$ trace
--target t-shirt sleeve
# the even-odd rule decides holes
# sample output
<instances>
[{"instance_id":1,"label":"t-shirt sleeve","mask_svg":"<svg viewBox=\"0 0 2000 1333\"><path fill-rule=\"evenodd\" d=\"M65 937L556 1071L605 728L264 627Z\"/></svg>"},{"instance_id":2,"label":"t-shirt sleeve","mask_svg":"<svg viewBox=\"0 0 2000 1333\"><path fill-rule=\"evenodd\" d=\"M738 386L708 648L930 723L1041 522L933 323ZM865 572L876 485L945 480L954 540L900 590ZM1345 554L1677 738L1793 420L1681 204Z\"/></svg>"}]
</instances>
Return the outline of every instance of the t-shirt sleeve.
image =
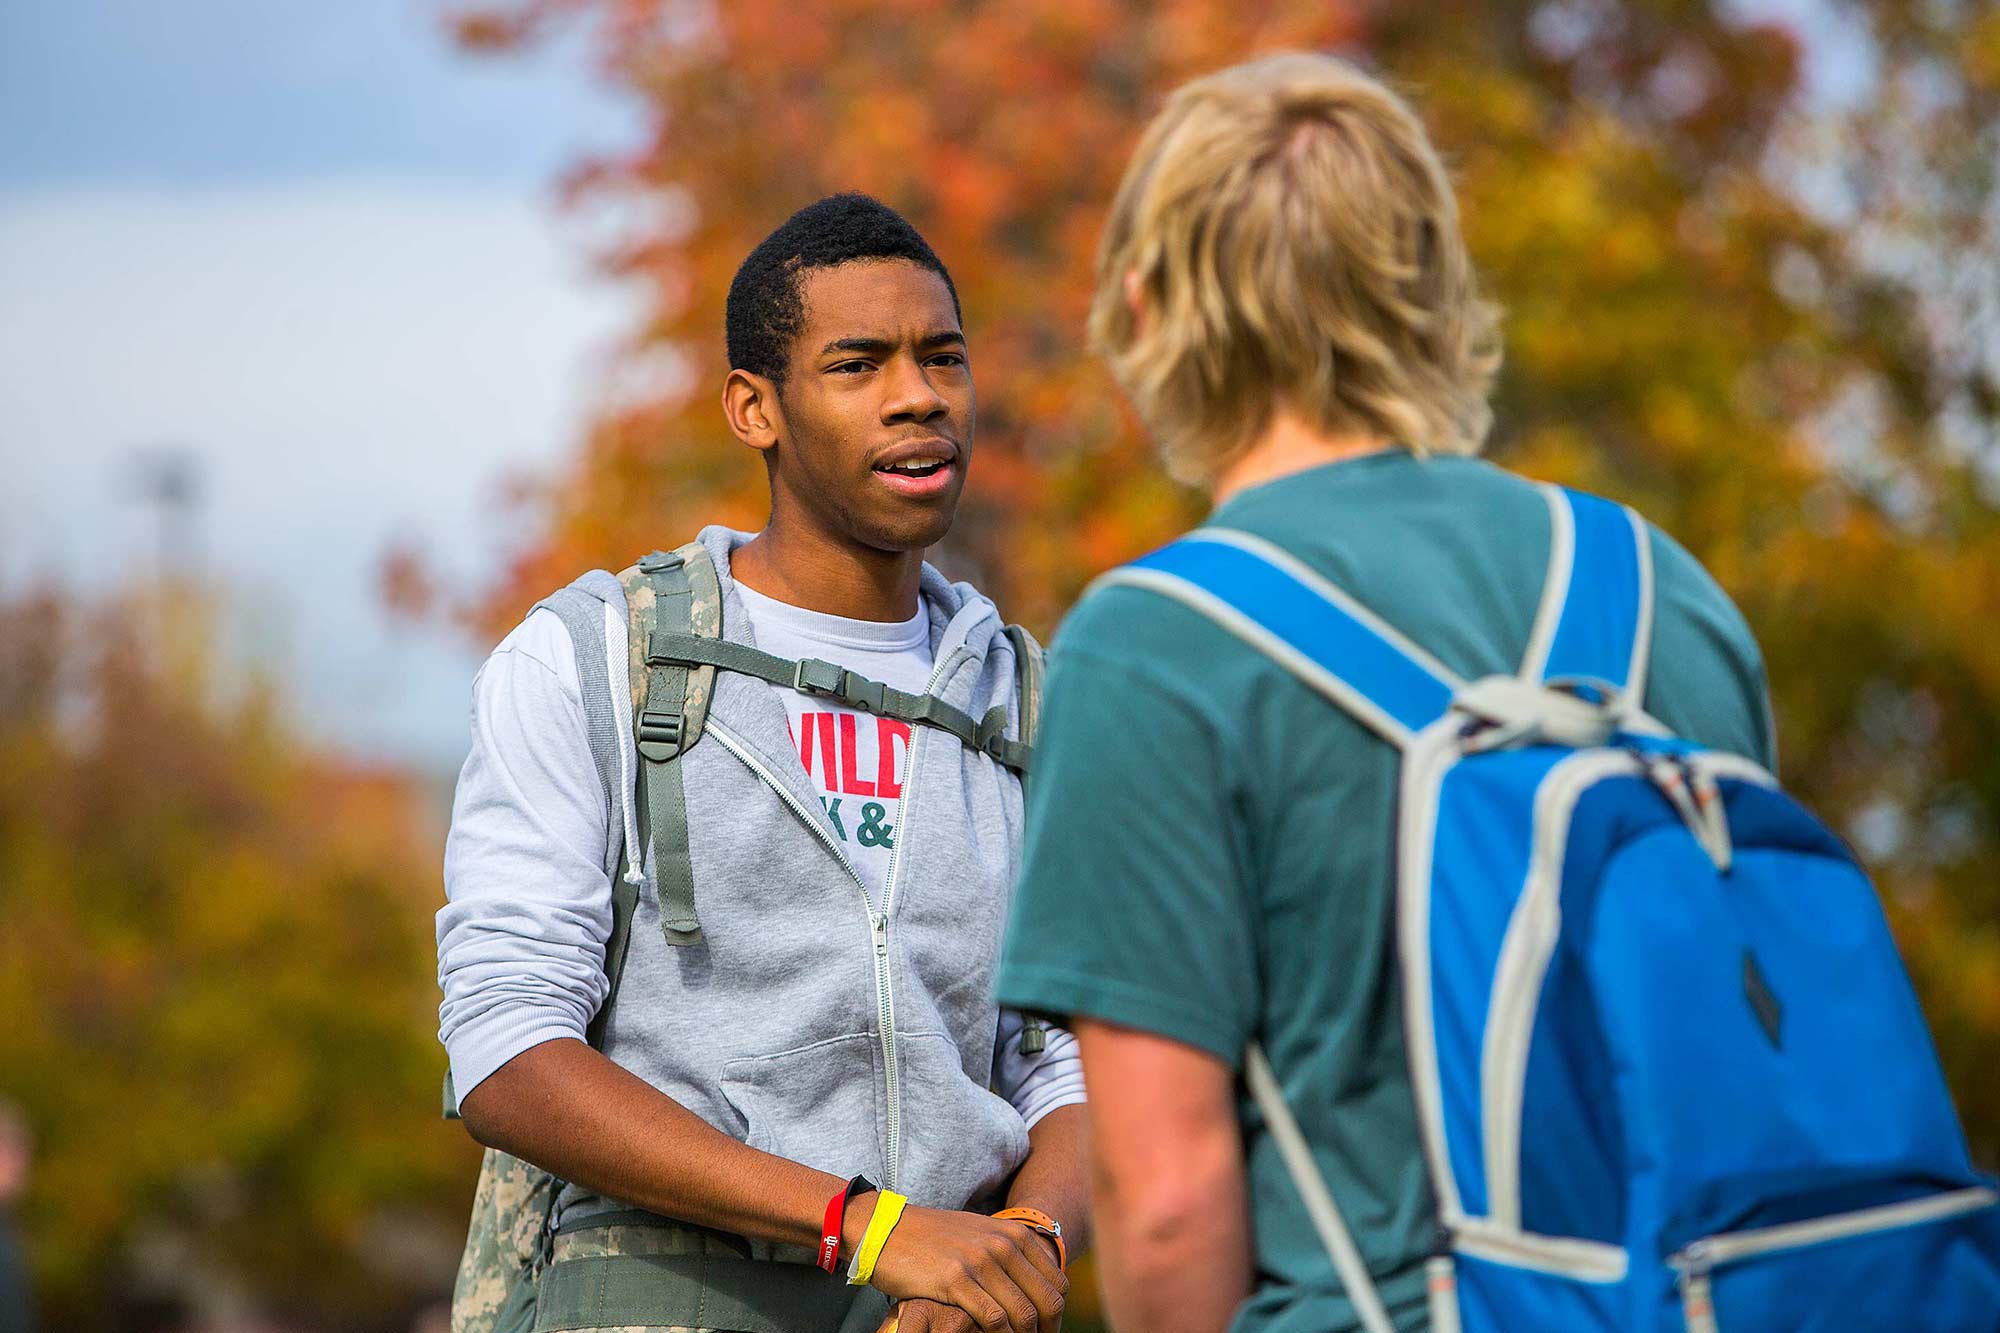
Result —
<instances>
[{"instance_id":1,"label":"t-shirt sleeve","mask_svg":"<svg viewBox=\"0 0 2000 1333\"><path fill-rule=\"evenodd\" d=\"M1764 663L1753 633L1737 607L1700 563L1673 539L1656 528L1652 530L1656 599L1652 663L1646 701L1648 710L1679 735L1704 745L1749 757L1776 773L1777 745Z\"/></svg>"},{"instance_id":2,"label":"t-shirt sleeve","mask_svg":"<svg viewBox=\"0 0 2000 1333\"><path fill-rule=\"evenodd\" d=\"M1251 1033L1259 1002L1250 874L1244 841L1242 774L1229 735L1194 692L1101 645L1119 643L1118 617L1088 615L1088 601L1052 654L1043 725L1030 781L1024 868L1003 952L999 1001L1024 1010L1093 1018L1148 1031L1204 1049L1234 1065Z\"/></svg>"}]
</instances>

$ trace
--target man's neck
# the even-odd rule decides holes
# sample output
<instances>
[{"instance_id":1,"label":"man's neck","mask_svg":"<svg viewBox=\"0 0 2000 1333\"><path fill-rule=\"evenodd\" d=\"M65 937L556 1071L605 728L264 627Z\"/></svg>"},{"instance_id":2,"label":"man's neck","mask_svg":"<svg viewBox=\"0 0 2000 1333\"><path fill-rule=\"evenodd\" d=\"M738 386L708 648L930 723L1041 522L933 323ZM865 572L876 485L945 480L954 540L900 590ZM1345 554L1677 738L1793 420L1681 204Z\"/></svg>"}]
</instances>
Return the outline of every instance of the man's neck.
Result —
<instances>
[{"instance_id":1,"label":"man's neck","mask_svg":"<svg viewBox=\"0 0 2000 1333\"><path fill-rule=\"evenodd\" d=\"M918 611L924 551L887 552L853 546L797 526L775 522L731 555L731 576L757 592L793 606L849 619L892 623L906 621Z\"/></svg>"},{"instance_id":2,"label":"man's neck","mask_svg":"<svg viewBox=\"0 0 2000 1333\"><path fill-rule=\"evenodd\" d=\"M1214 503L1218 506L1246 489L1319 466L1381 452L1394 447L1382 438L1361 433L1329 433L1318 429L1287 409L1279 408L1259 435L1240 453L1215 481L1212 488Z\"/></svg>"}]
</instances>

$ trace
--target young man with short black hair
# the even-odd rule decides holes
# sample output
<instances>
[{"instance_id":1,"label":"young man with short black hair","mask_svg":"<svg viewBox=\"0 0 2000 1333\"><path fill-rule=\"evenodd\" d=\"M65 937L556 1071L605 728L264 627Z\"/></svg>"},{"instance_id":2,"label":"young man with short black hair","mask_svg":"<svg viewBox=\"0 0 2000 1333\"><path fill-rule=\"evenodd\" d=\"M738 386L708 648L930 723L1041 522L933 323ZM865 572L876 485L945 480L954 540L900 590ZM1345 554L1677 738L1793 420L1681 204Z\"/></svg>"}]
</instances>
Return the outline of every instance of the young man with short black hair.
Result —
<instances>
[{"instance_id":1,"label":"young man with short black hair","mask_svg":"<svg viewBox=\"0 0 2000 1333\"><path fill-rule=\"evenodd\" d=\"M712 570L720 626L682 651L736 664L714 672L695 744L658 722L652 686L626 718L611 782L593 767L588 700L627 691L624 603L608 592L595 642L544 605L497 647L475 686L473 749L459 784L438 927L443 1024L463 1117L476 1138L561 1178L543 1300L615 1267L628 1329L873 1330L887 1304L845 1297L834 1261L899 1304L901 1333L1055 1329L1064 1300L1063 1254L1084 1229L1080 1078L1069 1036L1049 1030L1042 1050L989 997L1022 829L1020 652L989 600L923 563L950 526L971 458L976 401L956 293L944 266L907 221L873 199L844 194L804 208L755 249L731 284L724 412L734 434L763 457L771 487L771 520L755 537L710 527L695 545L642 563L634 588L693 563ZM683 876L675 876L634 792L636 770L664 739L685 803ZM608 1023L606 956L619 884L638 888ZM796 668L783 683L755 678L775 660ZM649 673L662 662L656 643L632 648Z\"/></svg>"}]
</instances>

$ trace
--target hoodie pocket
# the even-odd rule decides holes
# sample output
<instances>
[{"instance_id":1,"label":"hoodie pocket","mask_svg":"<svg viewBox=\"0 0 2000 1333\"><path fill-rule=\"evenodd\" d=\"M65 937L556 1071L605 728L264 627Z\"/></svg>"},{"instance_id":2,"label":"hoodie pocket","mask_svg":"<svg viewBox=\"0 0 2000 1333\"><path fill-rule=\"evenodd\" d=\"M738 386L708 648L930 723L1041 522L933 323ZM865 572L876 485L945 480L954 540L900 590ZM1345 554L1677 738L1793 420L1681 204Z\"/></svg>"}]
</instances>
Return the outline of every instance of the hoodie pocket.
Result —
<instances>
[{"instance_id":1,"label":"hoodie pocket","mask_svg":"<svg viewBox=\"0 0 2000 1333\"><path fill-rule=\"evenodd\" d=\"M947 1034L939 1032L900 1033L898 1044L902 1100L900 1168L897 1188L921 1205L954 1210L997 1203L1002 1189L1027 1156L1029 1146L1025 1123L1012 1105L967 1075L959 1048Z\"/></svg>"},{"instance_id":2,"label":"hoodie pocket","mask_svg":"<svg viewBox=\"0 0 2000 1333\"><path fill-rule=\"evenodd\" d=\"M879 1181L883 1173L880 1103L884 1097L879 1067L879 1045L871 1034L862 1033L830 1039L768 1055L732 1059L721 1066L719 1083L723 1096L744 1122L743 1140L750 1146L845 1178L861 1172Z\"/></svg>"}]
</instances>

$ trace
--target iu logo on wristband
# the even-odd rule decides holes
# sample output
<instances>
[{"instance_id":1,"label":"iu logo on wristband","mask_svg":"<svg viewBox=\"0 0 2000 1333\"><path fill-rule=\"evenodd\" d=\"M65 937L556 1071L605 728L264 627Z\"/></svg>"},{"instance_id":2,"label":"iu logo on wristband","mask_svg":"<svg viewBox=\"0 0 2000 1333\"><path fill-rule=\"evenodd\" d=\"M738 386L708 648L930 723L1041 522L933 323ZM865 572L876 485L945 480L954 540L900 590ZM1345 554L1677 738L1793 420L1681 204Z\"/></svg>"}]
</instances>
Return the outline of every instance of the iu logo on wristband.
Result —
<instances>
[{"instance_id":1,"label":"iu logo on wristband","mask_svg":"<svg viewBox=\"0 0 2000 1333\"><path fill-rule=\"evenodd\" d=\"M819 1266L830 1275L836 1271L844 1221L844 1211L848 1200L856 1194L872 1192L878 1188L864 1176L856 1176L829 1200L823 1223L822 1248L817 1260Z\"/></svg>"}]
</instances>

